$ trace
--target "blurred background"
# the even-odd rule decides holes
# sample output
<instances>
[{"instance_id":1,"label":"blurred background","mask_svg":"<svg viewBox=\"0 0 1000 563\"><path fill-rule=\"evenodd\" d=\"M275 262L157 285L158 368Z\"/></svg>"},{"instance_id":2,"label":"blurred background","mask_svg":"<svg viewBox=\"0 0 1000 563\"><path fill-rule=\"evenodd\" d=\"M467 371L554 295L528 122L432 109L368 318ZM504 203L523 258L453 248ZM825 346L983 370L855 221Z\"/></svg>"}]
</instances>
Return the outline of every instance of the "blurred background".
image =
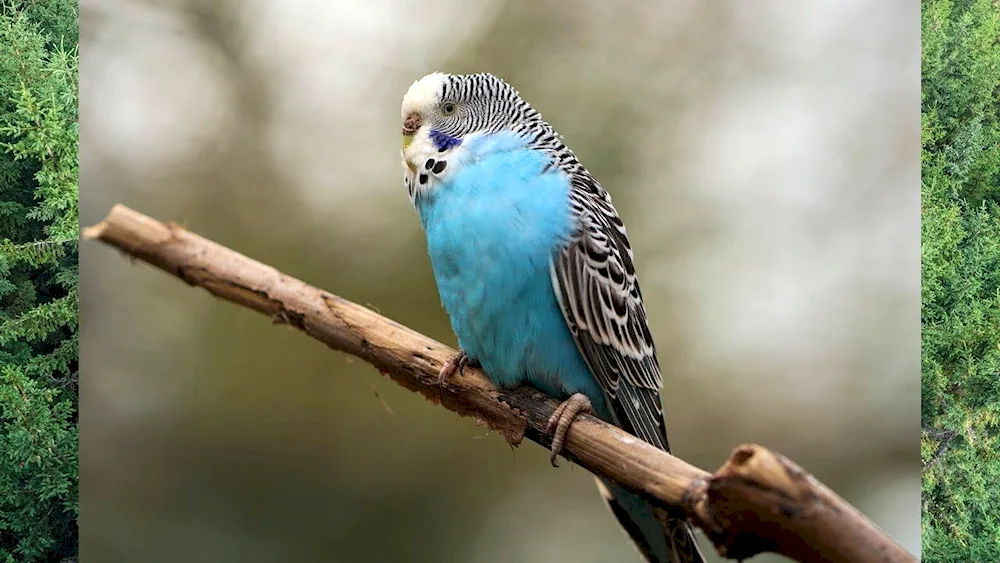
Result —
<instances>
[{"instance_id":1,"label":"blurred background","mask_svg":"<svg viewBox=\"0 0 1000 563\"><path fill-rule=\"evenodd\" d=\"M439 303L418 221L403 187L399 159L400 100L411 82L430 72L493 72L508 80L551 122L611 194L629 229L665 377L664 400L671 444L679 456L714 471L740 442L761 442L801 463L915 553L919 550L919 4L910 1L712 2L673 0L623 6L602 0L463 1L81 0L82 225L94 224L117 202L194 231L448 343L456 343ZM541 447L528 443L513 452L501 438L402 389L367 366L263 317L224 302L97 243L82 244L81 554L89 562L424 562L639 561L599 498L589 474L578 467L551 468Z\"/></svg>"}]
</instances>

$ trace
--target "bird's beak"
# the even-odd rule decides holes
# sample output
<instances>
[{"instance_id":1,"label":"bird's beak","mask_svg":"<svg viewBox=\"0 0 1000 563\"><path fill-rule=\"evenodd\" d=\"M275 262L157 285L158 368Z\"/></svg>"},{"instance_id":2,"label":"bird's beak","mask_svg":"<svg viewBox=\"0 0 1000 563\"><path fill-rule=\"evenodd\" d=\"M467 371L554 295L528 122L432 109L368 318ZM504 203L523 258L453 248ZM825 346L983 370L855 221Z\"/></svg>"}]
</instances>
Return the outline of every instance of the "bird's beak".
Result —
<instances>
[{"instance_id":1,"label":"bird's beak","mask_svg":"<svg viewBox=\"0 0 1000 563\"><path fill-rule=\"evenodd\" d=\"M404 133L402 137L402 151L406 165L412 173L416 173L417 170L415 165L406 155L406 150L410 145L412 143L414 136L413 134L406 134Z\"/></svg>"},{"instance_id":2,"label":"bird's beak","mask_svg":"<svg viewBox=\"0 0 1000 563\"><path fill-rule=\"evenodd\" d=\"M412 142L415 135L423 123L421 116L416 113L410 113L404 120L402 128L402 144L404 155L406 150ZM406 164L411 172L416 172L416 166L406 158Z\"/></svg>"},{"instance_id":3,"label":"bird's beak","mask_svg":"<svg viewBox=\"0 0 1000 563\"><path fill-rule=\"evenodd\" d=\"M404 142L404 146L408 145L423 123L423 121L420 115L416 113L411 113L404 119L402 131Z\"/></svg>"}]
</instances>

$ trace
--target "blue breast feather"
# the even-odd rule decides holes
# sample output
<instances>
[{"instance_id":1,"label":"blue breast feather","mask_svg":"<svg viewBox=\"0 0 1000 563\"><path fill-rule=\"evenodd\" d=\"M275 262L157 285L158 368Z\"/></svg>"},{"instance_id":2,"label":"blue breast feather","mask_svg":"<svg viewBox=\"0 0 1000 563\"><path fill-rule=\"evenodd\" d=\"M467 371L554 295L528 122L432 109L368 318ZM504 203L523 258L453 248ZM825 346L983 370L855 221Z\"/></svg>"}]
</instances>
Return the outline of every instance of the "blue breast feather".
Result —
<instances>
[{"instance_id":1,"label":"blue breast feather","mask_svg":"<svg viewBox=\"0 0 1000 563\"><path fill-rule=\"evenodd\" d=\"M417 198L416 203L427 238L428 250L441 299L463 351L480 362L484 370L499 387L512 387L526 382L561 400L578 391L588 395L601 418L610 419L603 393L584 362L558 306L550 277L549 261L554 252L567 241L575 225L569 205L569 181L564 172L554 169L542 172L549 160L542 152L524 148L524 140L511 134L466 138L460 162L448 164L450 171L435 188Z\"/></svg>"}]
</instances>

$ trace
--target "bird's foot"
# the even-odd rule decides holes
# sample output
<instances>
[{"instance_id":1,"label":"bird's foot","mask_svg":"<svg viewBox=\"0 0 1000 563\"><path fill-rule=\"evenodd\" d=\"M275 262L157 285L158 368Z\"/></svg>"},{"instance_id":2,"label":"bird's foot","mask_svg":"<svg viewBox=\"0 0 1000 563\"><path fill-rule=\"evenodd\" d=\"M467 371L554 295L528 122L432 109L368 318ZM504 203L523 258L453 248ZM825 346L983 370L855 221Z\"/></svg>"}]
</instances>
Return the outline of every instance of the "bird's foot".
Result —
<instances>
[{"instance_id":1,"label":"bird's foot","mask_svg":"<svg viewBox=\"0 0 1000 563\"><path fill-rule=\"evenodd\" d=\"M463 371L465 366L476 368L482 367L478 361L468 356L465 351L459 349L459 352L447 360L442 367L438 377L438 384L443 385L445 379L451 376L457 372L461 376L465 375Z\"/></svg>"},{"instance_id":2,"label":"bird's foot","mask_svg":"<svg viewBox=\"0 0 1000 563\"><path fill-rule=\"evenodd\" d=\"M575 418L583 413L594 414L591 402L587 396L581 393L575 393L557 407L548 421L545 429L546 433L552 435L551 455L550 460L554 467L558 467L557 456L561 451L568 431Z\"/></svg>"}]
</instances>

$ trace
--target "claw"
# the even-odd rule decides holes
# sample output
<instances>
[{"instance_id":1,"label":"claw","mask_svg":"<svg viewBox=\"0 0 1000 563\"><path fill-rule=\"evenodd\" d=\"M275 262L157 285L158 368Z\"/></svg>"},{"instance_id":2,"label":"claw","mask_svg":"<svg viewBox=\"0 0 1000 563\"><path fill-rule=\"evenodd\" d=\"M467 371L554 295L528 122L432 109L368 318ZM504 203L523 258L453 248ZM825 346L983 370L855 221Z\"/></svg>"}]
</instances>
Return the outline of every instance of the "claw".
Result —
<instances>
[{"instance_id":1,"label":"claw","mask_svg":"<svg viewBox=\"0 0 1000 563\"><path fill-rule=\"evenodd\" d=\"M443 385L445 379L453 375L457 372L460 376L464 376L464 367L480 367L479 362L469 357L463 350L459 350L459 352L447 360L442 367L438 377L438 384Z\"/></svg>"},{"instance_id":2,"label":"claw","mask_svg":"<svg viewBox=\"0 0 1000 563\"><path fill-rule=\"evenodd\" d=\"M481 367L478 361L471 358L463 352L459 360L458 365L458 372L460 376L464 376L464 367L478 368Z\"/></svg>"},{"instance_id":3,"label":"claw","mask_svg":"<svg viewBox=\"0 0 1000 563\"><path fill-rule=\"evenodd\" d=\"M550 461L554 467L559 467L557 456L562 450L566 435L575 418L583 413L594 414L591 402L587 396L580 393L575 393L557 407L546 424L545 432L552 435L552 440Z\"/></svg>"}]
</instances>

